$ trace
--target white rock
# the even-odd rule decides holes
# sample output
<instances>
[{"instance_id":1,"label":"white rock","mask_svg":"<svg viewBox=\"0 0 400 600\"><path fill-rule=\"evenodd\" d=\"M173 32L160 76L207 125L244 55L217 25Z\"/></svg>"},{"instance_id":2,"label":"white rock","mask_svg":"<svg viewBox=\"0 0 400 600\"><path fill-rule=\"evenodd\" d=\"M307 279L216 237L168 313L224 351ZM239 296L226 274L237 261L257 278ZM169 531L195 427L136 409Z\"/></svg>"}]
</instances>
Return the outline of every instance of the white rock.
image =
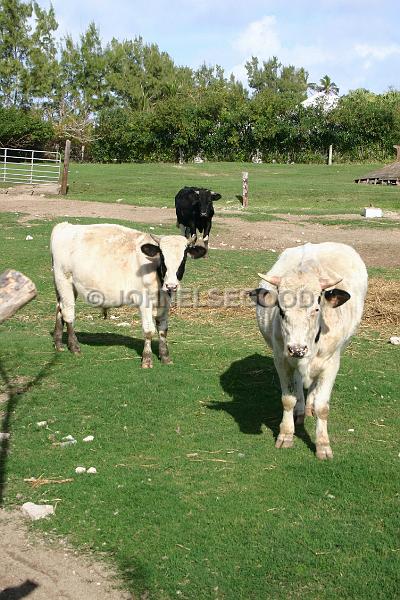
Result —
<instances>
[{"instance_id":1,"label":"white rock","mask_svg":"<svg viewBox=\"0 0 400 600\"><path fill-rule=\"evenodd\" d=\"M5 440L10 438L10 433L4 432L0 432L0 441Z\"/></svg>"},{"instance_id":2,"label":"white rock","mask_svg":"<svg viewBox=\"0 0 400 600\"><path fill-rule=\"evenodd\" d=\"M22 505L21 510L24 515L34 521L40 519L44 518L53 514L54 514L54 507L51 505L39 505L31 502L27 502Z\"/></svg>"},{"instance_id":3,"label":"white rock","mask_svg":"<svg viewBox=\"0 0 400 600\"><path fill-rule=\"evenodd\" d=\"M355 431L354 428L350 428L349 430L348 428L348 432L354 432Z\"/></svg>"},{"instance_id":4,"label":"white rock","mask_svg":"<svg viewBox=\"0 0 400 600\"><path fill-rule=\"evenodd\" d=\"M362 211L361 210L361 215L368 218L380 218L383 216L382 209L374 207L364 207Z\"/></svg>"},{"instance_id":5,"label":"white rock","mask_svg":"<svg viewBox=\"0 0 400 600\"><path fill-rule=\"evenodd\" d=\"M87 469L87 473L90 474L95 474L97 473L97 469L95 467L91 467Z\"/></svg>"},{"instance_id":6,"label":"white rock","mask_svg":"<svg viewBox=\"0 0 400 600\"><path fill-rule=\"evenodd\" d=\"M62 439L66 441L74 441L76 442L75 438L71 435L68 435L62 438Z\"/></svg>"},{"instance_id":7,"label":"white rock","mask_svg":"<svg viewBox=\"0 0 400 600\"><path fill-rule=\"evenodd\" d=\"M47 421L40 421L36 423L37 427L42 428L47 427Z\"/></svg>"},{"instance_id":8,"label":"white rock","mask_svg":"<svg viewBox=\"0 0 400 600\"><path fill-rule=\"evenodd\" d=\"M86 468L81 466L77 466L79 467L76 467L75 472L78 474L82 474L86 472Z\"/></svg>"},{"instance_id":9,"label":"white rock","mask_svg":"<svg viewBox=\"0 0 400 600\"><path fill-rule=\"evenodd\" d=\"M400 337L396 336L391 336L389 342L394 345L400 345Z\"/></svg>"},{"instance_id":10,"label":"white rock","mask_svg":"<svg viewBox=\"0 0 400 600\"><path fill-rule=\"evenodd\" d=\"M94 436L93 435L89 435L82 439L84 440L81 441L86 442L90 442L94 440Z\"/></svg>"},{"instance_id":11,"label":"white rock","mask_svg":"<svg viewBox=\"0 0 400 600\"><path fill-rule=\"evenodd\" d=\"M154 230L155 228L151 226L149 228L150 230Z\"/></svg>"},{"instance_id":12,"label":"white rock","mask_svg":"<svg viewBox=\"0 0 400 600\"><path fill-rule=\"evenodd\" d=\"M33 240L33 237L31 235L27 235L25 239L28 241Z\"/></svg>"},{"instance_id":13,"label":"white rock","mask_svg":"<svg viewBox=\"0 0 400 600\"><path fill-rule=\"evenodd\" d=\"M123 200L124 199L120 198L115 201L118 203L119 203L123 201Z\"/></svg>"},{"instance_id":14,"label":"white rock","mask_svg":"<svg viewBox=\"0 0 400 600\"><path fill-rule=\"evenodd\" d=\"M130 327L130 323L126 322L119 322L121 323L117 323L116 326L121 327Z\"/></svg>"}]
</instances>

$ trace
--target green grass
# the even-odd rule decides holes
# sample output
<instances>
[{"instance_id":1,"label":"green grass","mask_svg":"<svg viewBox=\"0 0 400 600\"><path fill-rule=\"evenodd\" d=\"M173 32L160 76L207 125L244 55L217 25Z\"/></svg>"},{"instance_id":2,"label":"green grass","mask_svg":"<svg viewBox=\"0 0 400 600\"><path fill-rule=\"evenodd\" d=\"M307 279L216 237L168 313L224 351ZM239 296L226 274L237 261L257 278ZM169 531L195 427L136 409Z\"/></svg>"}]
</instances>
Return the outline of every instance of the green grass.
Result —
<instances>
[{"instance_id":1,"label":"green grass","mask_svg":"<svg viewBox=\"0 0 400 600\"><path fill-rule=\"evenodd\" d=\"M400 193L397 187L359 185L354 183L354 178L372 169L377 165L285 165L271 164L255 165L247 163L204 163L199 165L145 164L121 164L111 165L71 164L69 180L69 198L113 202L120 198L123 203L145 206L174 206L174 197L178 190L185 185L194 185L208 187L222 194L222 199L215 203L216 210L240 208L238 197L242 192L242 171L249 171L249 206L246 213L260 220L269 220L271 213L314 214L359 214L361 208L373 204L385 210L400 210Z\"/></svg>"},{"instance_id":2,"label":"green grass","mask_svg":"<svg viewBox=\"0 0 400 600\"><path fill-rule=\"evenodd\" d=\"M35 221L30 228L16 224L16 215L1 215L1 272L9 265L28 273L37 284L39 297L0 327L0 352L3 378L8 378L12 393L8 406L10 413L10 454L2 456L6 479L5 504L11 507L29 501L56 503L56 516L34 527L64 537L80 548L90 550L115 564L127 586L139 596L147 590L150 599L233 600L298 598L304 600L397 598L400 571L399 524L399 349L369 330L356 337L343 358L331 404L330 431L335 461L320 463L313 454L314 420L308 419L292 450L275 451L274 440L281 414L279 386L270 355L262 342L252 310L174 311L170 323L170 348L175 364L167 368L156 361L152 372L139 369L142 343L138 314L133 310L133 330L117 327L118 320L103 321L97 312L79 302L76 329L81 340L82 357L54 353L50 333L53 327L54 305L48 243L52 222ZM209 260L188 261L184 284L201 288L252 287L258 283L257 272L268 268L277 257L269 252L212 251ZM74 478L72 483L31 488L22 480L38 476ZM52 444L71 433L79 443L66 449ZM98 475L74 475L77 465L97 467ZM371 274L400 278L400 270L373 270ZM36 422L47 419L49 429L38 429ZM88 433L96 437L90 445L81 441ZM125 308L119 320L131 320ZM24 240L29 232L34 240Z\"/></svg>"}]
</instances>

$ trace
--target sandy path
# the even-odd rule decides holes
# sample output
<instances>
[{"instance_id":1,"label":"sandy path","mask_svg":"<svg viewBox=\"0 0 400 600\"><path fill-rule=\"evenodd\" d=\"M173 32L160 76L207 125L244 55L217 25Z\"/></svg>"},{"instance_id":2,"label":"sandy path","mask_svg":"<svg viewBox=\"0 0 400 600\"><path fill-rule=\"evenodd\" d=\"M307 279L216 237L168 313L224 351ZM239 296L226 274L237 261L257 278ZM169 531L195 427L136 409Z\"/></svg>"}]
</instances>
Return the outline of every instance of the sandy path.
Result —
<instances>
[{"instance_id":1,"label":"sandy path","mask_svg":"<svg viewBox=\"0 0 400 600\"><path fill-rule=\"evenodd\" d=\"M248 222L238 216L226 217L220 212L215 215L214 220L218 233L211 233L210 246L231 249L272 249L280 251L287 247L308 241L316 243L326 241L335 241L351 244L360 254L368 266L400 267L400 228L382 230L378 228L327 226L315 223L307 223L307 216L292 216L283 221ZM164 208L138 207L129 205L78 201L61 198L49 198L38 196L0 194L0 211L12 212L16 211L27 214L21 220L49 217L87 217L125 220L130 223L171 224L175 223L175 212L173 208Z\"/></svg>"},{"instance_id":2,"label":"sandy path","mask_svg":"<svg viewBox=\"0 0 400 600\"><path fill-rule=\"evenodd\" d=\"M28 533L23 517L16 512L10 512L0 509L1 546L0 551L0 600L11 600L28 596L34 600L133 600L134 596L112 586L113 576L102 563L94 562L72 550L62 546L61 542L54 542L50 545L43 542L39 536Z\"/></svg>"}]
</instances>

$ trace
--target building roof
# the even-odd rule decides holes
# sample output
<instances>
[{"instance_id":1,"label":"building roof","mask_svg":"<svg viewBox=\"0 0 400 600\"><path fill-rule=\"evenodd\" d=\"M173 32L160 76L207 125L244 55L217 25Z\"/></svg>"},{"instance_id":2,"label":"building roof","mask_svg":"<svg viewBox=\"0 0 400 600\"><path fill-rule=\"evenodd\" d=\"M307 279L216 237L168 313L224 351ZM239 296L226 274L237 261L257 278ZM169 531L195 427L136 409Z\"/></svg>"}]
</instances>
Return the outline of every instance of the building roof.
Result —
<instances>
[{"instance_id":1,"label":"building roof","mask_svg":"<svg viewBox=\"0 0 400 600\"><path fill-rule=\"evenodd\" d=\"M332 94L327 94L322 91L314 94L302 102L301 105L304 107L316 107L321 106L324 110L328 111L336 107L339 100L339 96Z\"/></svg>"}]
</instances>

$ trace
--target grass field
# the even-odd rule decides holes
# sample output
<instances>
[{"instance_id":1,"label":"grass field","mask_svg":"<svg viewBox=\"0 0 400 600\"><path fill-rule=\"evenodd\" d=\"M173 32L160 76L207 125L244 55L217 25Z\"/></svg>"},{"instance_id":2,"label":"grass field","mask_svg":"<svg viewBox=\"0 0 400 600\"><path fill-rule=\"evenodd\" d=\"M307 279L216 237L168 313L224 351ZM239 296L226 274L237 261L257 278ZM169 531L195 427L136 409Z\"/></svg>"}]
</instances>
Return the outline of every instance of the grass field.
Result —
<instances>
[{"instance_id":1,"label":"grass field","mask_svg":"<svg viewBox=\"0 0 400 600\"><path fill-rule=\"evenodd\" d=\"M18 224L16 215L0 215L2 235L1 272L9 265L29 274L38 286L38 298L0 327L1 374L3 379L3 421L11 433L9 454L1 452L0 489L7 507L28 501L56 503L56 516L35 526L113 562L136 597L160 600L176 598L237 600L297 598L308 600L397 598L400 580L399 501L399 348L386 344L387 334L363 328L344 356L333 394L329 428L335 461L323 464L314 457L314 420L307 419L304 430L298 431L294 449L278 451L273 446L281 414L279 386L272 362L256 326L252 307L217 310L173 309L170 325L170 349L175 364L167 368L156 361L152 372L139 369L143 341L137 312L112 311L119 319L103 321L96 311L79 303L77 328L83 355L54 354L51 337L55 305L48 247L52 221ZM204 292L209 288L252 287L259 281L256 272L266 270L277 257L270 252L213 250L209 260L189 261L184 284ZM156 190L151 188L153 164L141 167L149 194L137 198L134 185L126 201L159 206L164 182L169 180L168 194L177 189L173 167L161 167ZM73 478L73 482L32 488L23 479L41 476L48 478ZM101 192L93 166L78 166L99 186L92 199L111 199ZM373 269L371 276L400 279L400 270ZM394 189L373 188L387 204L393 207ZM74 475L77 465L97 467L97 475ZM78 444L63 449L57 444L65 435L74 435ZM350 192L331 205L341 211L351 196ZM316 167L317 178L325 181L327 170ZM227 165L217 165L221 186ZM353 186L351 190L368 195L371 188ZM78 182L70 185L73 198L83 184ZM121 321L133 321L133 329L117 326ZM94 434L93 443L82 443L83 436ZM48 420L48 429L38 428L36 422ZM293 167L273 167L283 175ZM296 187L294 183L286 189L288 198ZM91 198L92 191L81 193L85 199ZM34 240L24 240L29 232Z\"/></svg>"},{"instance_id":2,"label":"grass field","mask_svg":"<svg viewBox=\"0 0 400 600\"><path fill-rule=\"evenodd\" d=\"M208 187L222 194L222 199L215 204L217 210L241 208L237 198L242 192L242 171L249 171L249 207L246 211L249 219L269 220L274 212L287 212L305 214L322 214L359 213L363 206L375 205L387 210L400 210L400 198L399 189L395 187L362 185L353 183L355 178L373 169L377 165L301 165L221 163L205 163L179 166L170 164L119 164L111 165L71 164L69 180L69 197L76 199L126 203L142 206L174 206L174 197L178 190L185 185L192 185Z\"/></svg>"}]
</instances>

